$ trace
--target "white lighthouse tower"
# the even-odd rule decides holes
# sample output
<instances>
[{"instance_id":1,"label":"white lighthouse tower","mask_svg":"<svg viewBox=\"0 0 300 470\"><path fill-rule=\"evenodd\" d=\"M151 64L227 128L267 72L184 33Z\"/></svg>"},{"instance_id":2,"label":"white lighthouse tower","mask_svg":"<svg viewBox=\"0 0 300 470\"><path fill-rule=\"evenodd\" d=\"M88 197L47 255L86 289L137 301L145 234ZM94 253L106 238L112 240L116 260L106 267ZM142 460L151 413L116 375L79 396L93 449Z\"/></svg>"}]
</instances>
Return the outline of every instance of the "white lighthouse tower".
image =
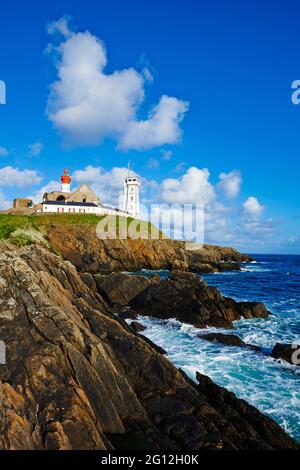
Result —
<instances>
[{"instance_id":1,"label":"white lighthouse tower","mask_svg":"<svg viewBox=\"0 0 300 470\"><path fill-rule=\"evenodd\" d=\"M130 167L130 163L128 166L128 175L124 181L124 204L123 209L135 218L140 218L140 195L139 197L140 189L140 179L138 175L131 174Z\"/></svg>"}]
</instances>

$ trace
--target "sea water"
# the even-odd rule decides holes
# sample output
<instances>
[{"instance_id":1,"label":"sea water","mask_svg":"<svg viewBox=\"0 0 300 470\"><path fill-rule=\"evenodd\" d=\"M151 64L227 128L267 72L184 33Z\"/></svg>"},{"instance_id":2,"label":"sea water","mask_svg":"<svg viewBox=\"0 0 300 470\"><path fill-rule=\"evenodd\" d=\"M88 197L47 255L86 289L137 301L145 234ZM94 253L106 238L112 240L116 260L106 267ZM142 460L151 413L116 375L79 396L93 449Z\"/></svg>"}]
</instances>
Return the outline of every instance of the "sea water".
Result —
<instances>
[{"instance_id":1,"label":"sea water","mask_svg":"<svg viewBox=\"0 0 300 470\"><path fill-rule=\"evenodd\" d=\"M262 255L254 255L257 262L242 264L242 271L227 272L219 274L209 274L202 276L208 284L218 287L223 295L231 297L236 300L264 302L272 315L267 319L242 320L234 322L234 329L230 331L208 327L205 332L216 331L237 334L247 343L262 347L262 353L246 349L212 343L199 339L196 335L204 331L174 320L161 320L148 317L140 317L139 320L148 328L142 333L166 350L169 358L176 366L182 368L193 380L197 371L207 375L218 384L233 392L240 398L244 399L275 420L293 437L300 441L300 367L289 364L283 361L272 359L269 354L276 342L300 343L300 256ZM163 278L167 278L169 273L165 271L156 272ZM153 271L143 271L142 274L148 276L153 275Z\"/></svg>"}]
</instances>

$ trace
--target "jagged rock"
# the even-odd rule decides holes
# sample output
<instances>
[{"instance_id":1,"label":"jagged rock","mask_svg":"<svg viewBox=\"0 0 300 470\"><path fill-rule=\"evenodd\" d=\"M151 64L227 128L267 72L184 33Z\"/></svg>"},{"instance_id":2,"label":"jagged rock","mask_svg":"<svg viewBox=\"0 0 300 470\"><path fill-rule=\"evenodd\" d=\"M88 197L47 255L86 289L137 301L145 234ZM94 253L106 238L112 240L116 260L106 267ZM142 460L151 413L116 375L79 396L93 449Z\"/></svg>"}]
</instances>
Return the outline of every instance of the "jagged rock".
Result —
<instances>
[{"instance_id":1,"label":"jagged rock","mask_svg":"<svg viewBox=\"0 0 300 470\"><path fill-rule=\"evenodd\" d=\"M240 316L248 319L257 318L267 318L270 314L267 310L263 303L259 302L238 302L238 304L240 312Z\"/></svg>"},{"instance_id":2,"label":"jagged rock","mask_svg":"<svg viewBox=\"0 0 300 470\"><path fill-rule=\"evenodd\" d=\"M189 323L199 328L210 326L229 328L233 327L232 322L243 317L248 318L267 317L268 313L265 307L262 303L250 302L237 302L232 299L223 297L220 292L216 288L209 286L200 278L195 274L187 272L182 272L172 271L168 280L163 280L151 284L136 297L130 303L131 308L141 315L147 315L164 319L173 318L185 323Z\"/></svg>"},{"instance_id":3,"label":"jagged rock","mask_svg":"<svg viewBox=\"0 0 300 470\"><path fill-rule=\"evenodd\" d=\"M210 333L202 334L202 333L197 335L198 338L201 339L211 342L214 342L226 345L235 346L244 346L246 345L242 339L235 335L231 334L214 333Z\"/></svg>"},{"instance_id":4,"label":"jagged rock","mask_svg":"<svg viewBox=\"0 0 300 470\"><path fill-rule=\"evenodd\" d=\"M228 271L239 271L241 268L239 264L235 262L220 262L212 261L209 263L204 263L200 262L196 264L194 259L189 266L189 271L192 272L201 274L214 273Z\"/></svg>"},{"instance_id":5,"label":"jagged rock","mask_svg":"<svg viewBox=\"0 0 300 470\"><path fill-rule=\"evenodd\" d=\"M219 272L220 270L217 265L215 265L207 263L201 263L194 265L195 264L191 264L190 269L189 267L190 272L195 272L204 274L213 273Z\"/></svg>"},{"instance_id":6,"label":"jagged rock","mask_svg":"<svg viewBox=\"0 0 300 470\"><path fill-rule=\"evenodd\" d=\"M229 346L236 346L249 348L258 351L262 350L257 346L248 344L244 342L241 338L236 335L231 334L215 333L208 333L204 334L202 333L197 335L198 338L201 339L211 342L214 342L222 344Z\"/></svg>"},{"instance_id":7,"label":"jagged rock","mask_svg":"<svg viewBox=\"0 0 300 470\"><path fill-rule=\"evenodd\" d=\"M235 445L240 449L240 442L247 440L247 448L252 450L257 449L265 449L264 444L261 446L260 438L266 441L274 440L278 442L278 448L282 449L286 448L287 443L277 441L277 426L272 419L267 416L263 415L254 407L243 400L239 399L231 392L217 385L207 376L197 373L196 377L198 381L198 389L201 394L214 409L212 412L206 404L202 412L210 418L212 427L222 427L226 421L232 423L240 432ZM218 438L223 447L224 443L222 435L217 431ZM253 428L256 432L256 435L253 434Z\"/></svg>"},{"instance_id":8,"label":"jagged rock","mask_svg":"<svg viewBox=\"0 0 300 470\"><path fill-rule=\"evenodd\" d=\"M103 297L107 299L110 305L127 306L131 300L150 285L150 280L142 276L135 276L123 273L113 273L109 275L94 274L94 278L99 292Z\"/></svg>"},{"instance_id":9,"label":"jagged rock","mask_svg":"<svg viewBox=\"0 0 300 470\"><path fill-rule=\"evenodd\" d=\"M218 448L221 441L223 449L266 449L297 448L295 442L274 422L244 403L231 396L230 408L236 411L229 413L228 407L219 407L215 394L205 393L168 361L150 341L135 333L114 315L100 295L92 292L83 282L73 266L43 248L32 247L0 254L1 295L0 300L0 337L7 345L7 365L0 365L0 449L91 449L134 448L180 450L199 450L205 448Z\"/></svg>"},{"instance_id":10,"label":"jagged rock","mask_svg":"<svg viewBox=\"0 0 300 470\"><path fill-rule=\"evenodd\" d=\"M133 272L142 269L158 270L162 269L186 271L190 270L198 272L209 272L222 271L226 269L240 269L237 263L251 261L251 257L240 253L232 248L204 245L201 249L193 250L187 249L185 243L168 239L157 240L127 239L110 239L102 240L96 237L96 227L88 224L60 224L56 223L46 228L48 241L56 252L61 253L64 258L72 262L80 272L85 272L107 274L114 272L127 271Z\"/></svg>"},{"instance_id":11,"label":"jagged rock","mask_svg":"<svg viewBox=\"0 0 300 470\"><path fill-rule=\"evenodd\" d=\"M227 261L229 262L223 262L217 267L219 268L218 270L222 272L225 271L238 271L241 269L239 264L236 262L231 262Z\"/></svg>"},{"instance_id":12,"label":"jagged rock","mask_svg":"<svg viewBox=\"0 0 300 470\"><path fill-rule=\"evenodd\" d=\"M146 329L146 327L140 323L139 322L133 321L130 325L133 330L138 333L139 332L145 331Z\"/></svg>"},{"instance_id":13,"label":"jagged rock","mask_svg":"<svg viewBox=\"0 0 300 470\"><path fill-rule=\"evenodd\" d=\"M292 344L290 344L276 343L271 353L271 357L278 359L282 359L287 362L294 365L300 366L300 345Z\"/></svg>"},{"instance_id":14,"label":"jagged rock","mask_svg":"<svg viewBox=\"0 0 300 470\"><path fill-rule=\"evenodd\" d=\"M116 309L116 306L114 306L114 311L117 315L119 319L124 320L130 319L134 320L137 319L137 313L133 311L130 307L121 307L120 309Z\"/></svg>"},{"instance_id":15,"label":"jagged rock","mask_svg":"<svg viewBox=\"0 0 300 470\"><path fill-rule=\"evenodd\" d=\"M86 285L94 292L97 292L98 290L96 282L92 274L88 273L82 273L80 276L81 279L84 283Z\"/></svg>"}]
</instances>

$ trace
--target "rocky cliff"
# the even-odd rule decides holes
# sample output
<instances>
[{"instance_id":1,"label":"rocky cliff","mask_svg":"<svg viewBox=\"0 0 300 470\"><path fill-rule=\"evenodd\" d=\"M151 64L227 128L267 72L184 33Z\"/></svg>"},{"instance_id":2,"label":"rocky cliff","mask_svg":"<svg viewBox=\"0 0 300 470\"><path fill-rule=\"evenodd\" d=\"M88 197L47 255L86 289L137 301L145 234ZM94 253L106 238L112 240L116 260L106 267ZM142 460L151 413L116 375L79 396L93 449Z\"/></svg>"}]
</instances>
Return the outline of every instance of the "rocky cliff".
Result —
<instances>
[{"instance_id":1,"label":"rocky cliff","mask_svg":"<svg viewBox=\"0 0 300 470\"><path fill-rule=\"evenodd\" d=\"M42 248L33 246L14 251L2 244L0 258L0 339L6 343L7 363L0 366L0 449L183 449L276 449L297 448L296 444L275 422L232 394L218 387L207 378L198 374L198 386L171 364L157 348L114 315L102 297L83 282L72 264ZM66 258L72 259L70 234L62 251Z\"/></svg>"},{"instance_id":2,"label":"rocky cliff","mask_svg":"<svg viewBox=\"0 0 300 470\"><path fill-rule=\"evenodd\" d=\"M114 273L107 275L84 273L81 277L84 282L96 292L98 292L104 297L115 312L122 311L122 307L127 307L125 315L133 317L137 314L167 319L174 318L182 322L191 324L198 328L209 326L228 328L232 328L232 322L241 318L267 318L269 313L261 302L237 302L230 298L224 297L217 288L210 286L196 274L188 272L172 271L167 279L163 280L157 275L150 279L143 276L133 275L125 273Z\"/></svg>"},{"instance_id":3,"label":"rocky cliff","mask_svg":"<svg viewBox=\"0 0 300 470\"><path fill-rule=\"evenodd\" d=\"M157 240L128 239L124 240L117 239L107 240L97 239L95 227L87 224L73 225L63 224L54 224L47 229L47 239L52 247L75 266L80 271L106 274L111 272L126 271L134 271L142 269L158 270L163 269L174 269L206 272L223 271L227 269L239 269L238 263L252 260L249 256L240 253L232 248L204 245L201 250L187 250L184 242L175 241L167 239Z\"/></svg>"}]
</instances>

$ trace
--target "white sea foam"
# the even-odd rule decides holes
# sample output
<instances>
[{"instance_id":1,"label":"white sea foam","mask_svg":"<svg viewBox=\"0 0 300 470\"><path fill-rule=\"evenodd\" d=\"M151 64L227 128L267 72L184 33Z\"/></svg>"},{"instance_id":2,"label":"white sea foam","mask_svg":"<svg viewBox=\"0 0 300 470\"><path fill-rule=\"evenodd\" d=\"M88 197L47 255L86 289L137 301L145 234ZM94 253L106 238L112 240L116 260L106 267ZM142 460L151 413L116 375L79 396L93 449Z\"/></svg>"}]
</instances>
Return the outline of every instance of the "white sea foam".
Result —
<instances>
[{"instance_id":1,"label":"white sea foam","mask_svg":"<svg viewBox=\"0 0 300 470\"><path fill-rule=\"evenodd\" d=\"M300 322L299 263L270 256L270 260L242 264L242 271L227 271L223 273L214 273L215 277L210 274L202 275L209 284L216 285L224 295L240 300L261 300L272 314L266 319L241 320L234 322L234 328L230 333L236 334L247 343L260 346L264 352L260 353L249 349L222 345L199 339L196 334L216 331L228 333L227 330L212 328L198 329L188 324L181 323L174 319L168 320L160 320L142 316L139 321L148 327L143 333L166 350L169 358L176 366L182 368L194 380L197 371L210 377L217 383L227 388L273 418L290 433L300 441L299 417L300 413L300 368L280 360L275 360L268 355L277 342L285 343L300 342ZM296 272L295 276L286 274ZM163 277L165 272L158 273Z\"/></svg>"},{"instance_id":2,"label":"white sea foam","mask_svg":"<svg viewBox=\"0 0 300 470\"><path fill-rule=\"evenodd\" d=\"M182 368L194 380L197 371L209 376L216 382L232 391L278 421L285 429L296 437L300 438L298 419L300 411L300 401L299 384L300 372L299 368L276 360L256 351L211 343L198 338L197 334L204 331L187 324L183 324L174 319L162 321L148 317L139 317L139 321L148 327L143 333L166 350L169 358L176 366ZM264 335L262 330L264 320L258 320L262 327L257 331L257 323L254 328L252 321L242 320L233 333L240 335L247 343L258 344L265 347L271 345L268 336ZM214 328L207 328L205 332L217 330ZM246 321L250 328L246 331ZM272 323L266 327L271 330ZM271 336L275 334L275 325ZM226 331L219 328L217 331Z\"/></svg>"}]
</instances>

